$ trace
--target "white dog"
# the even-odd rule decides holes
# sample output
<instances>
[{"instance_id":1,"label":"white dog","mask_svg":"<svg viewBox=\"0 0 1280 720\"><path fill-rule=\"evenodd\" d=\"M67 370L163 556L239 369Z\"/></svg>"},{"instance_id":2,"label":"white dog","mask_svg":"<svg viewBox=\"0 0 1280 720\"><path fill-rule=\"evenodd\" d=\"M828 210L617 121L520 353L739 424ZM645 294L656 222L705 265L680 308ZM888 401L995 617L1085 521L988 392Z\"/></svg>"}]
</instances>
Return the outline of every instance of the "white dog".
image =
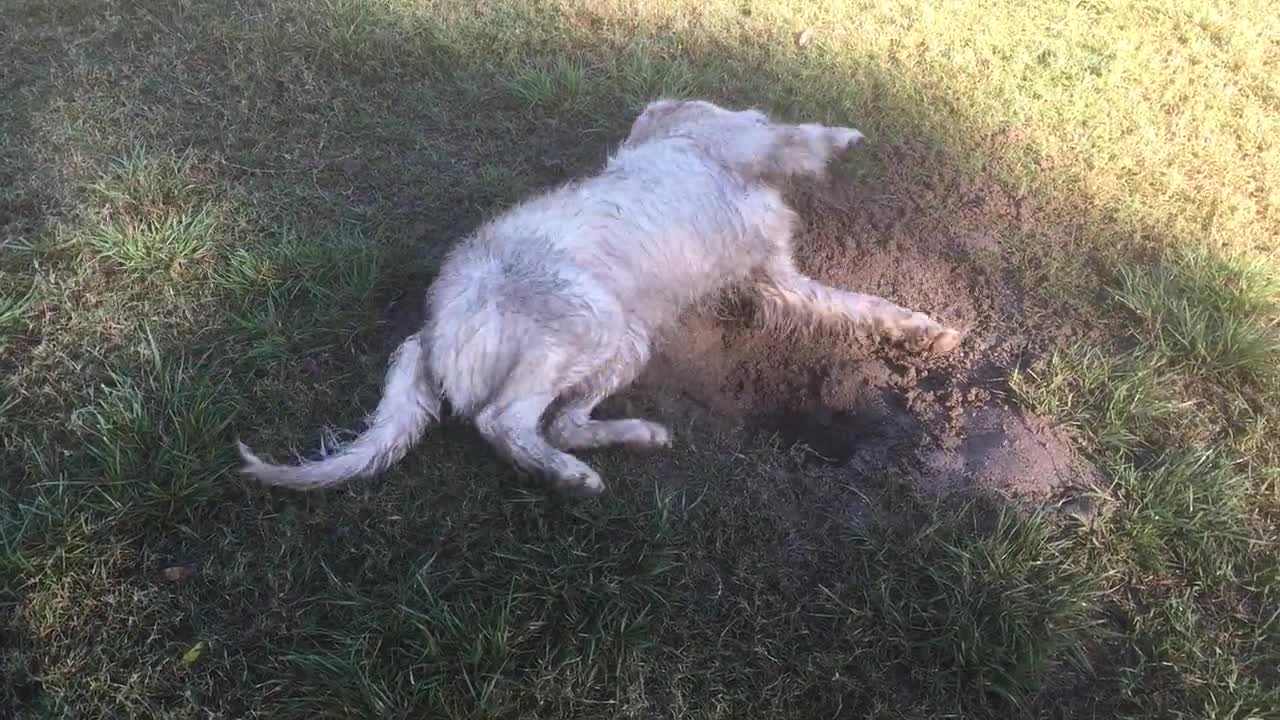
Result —
<instances>
[{"instance_id":1,"label":"white dog","mask_svg":"<svg viewBox=\"0 0 1280 720\"><path fill-rule=\"evenodd\" d=\"M733 287L756 296L766 319L788 327L828 326L875 333L920 351L947 352L960 343L960 334L923 315L876 297L830 288L800 273L793 264L791 242L797 219L777 188L789 176L821 176L830 160L859 141L863 135L850 128L775 123L757 110L731 111L704 101L664 100L651 102L634 122L629 135L598 176L568 184L519 205L483 225L449 254L428 294L426 326L403 342L390 361L383 396L365 433L325 459L290 466L267 464L241 443L244 472L268 484L313 489L380 472L401 459L441 412L444 398L517 468L548 478L566 492L598 495L605 487L599 474L568 451L619 444L641 449L670 446L670 435L664 426L642 419L594 420L590 415L599 402L634 381L648 360L655 337L693 303Z\"/></svg>"}]
</instances>

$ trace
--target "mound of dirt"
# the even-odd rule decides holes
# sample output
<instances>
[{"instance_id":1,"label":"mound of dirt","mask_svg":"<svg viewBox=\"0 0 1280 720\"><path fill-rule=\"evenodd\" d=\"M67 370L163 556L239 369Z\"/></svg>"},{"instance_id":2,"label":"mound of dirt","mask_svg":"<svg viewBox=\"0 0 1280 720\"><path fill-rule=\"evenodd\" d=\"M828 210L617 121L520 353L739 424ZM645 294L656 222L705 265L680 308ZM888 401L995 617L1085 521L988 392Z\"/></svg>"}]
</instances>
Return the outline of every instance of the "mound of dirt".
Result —
<instances>
[{"instance_id":1,"label":"mound of dirt","mask_svg":"<svg viewBox=\"0 0 1280 720\"><path fill-rule=\"evenodd\" d=\"M866 186L795 191L790 199L808 225L797 241L797 261L807 273L833 286L879 295L958 327L968 335L958 349L944 356L916 356L873 341L823 336L780 336L753 323L749 310L726 318L724 305L691 313L655 358L637 387L648 396L666 400L667 410L730 419L808 447L814 460L857 478L906 477L921 495L937 495L982 488L1037 503L1092 484L1094 471L1073 452L1070 438L1041 418L1026 415L1002 399L1005 378L1039 342L1020 325L1020 295L1003 273L998 239L1005 226L1017 222L1018 207L996 187L948 177L936 182L914 182L908 192Z\"/></svg>"}]
</instances>

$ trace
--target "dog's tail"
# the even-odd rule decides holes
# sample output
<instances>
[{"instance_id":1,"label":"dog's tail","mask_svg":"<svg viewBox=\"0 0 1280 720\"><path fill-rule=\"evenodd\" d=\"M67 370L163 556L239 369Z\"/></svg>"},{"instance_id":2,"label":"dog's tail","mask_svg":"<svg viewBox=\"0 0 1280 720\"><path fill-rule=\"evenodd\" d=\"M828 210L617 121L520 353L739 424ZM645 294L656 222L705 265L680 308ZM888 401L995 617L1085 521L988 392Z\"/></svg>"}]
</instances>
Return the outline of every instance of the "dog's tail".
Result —
<instances>
[{"instance_id":1,"label":"dog's tail","mask_svg":"<svg viewBox=\"0 0 1280 720\"><path fill-rule=\"evenodd\" d=\"M422 333L415 333L407 338L393 354L385 379L383 395L367 428L361 435L335 453L316 461L304 461L298 465L277 465L264 462L243 443L239 443L240 454L245 463L240 471L266 484L308 490L333 486L354 478L376 475L401 459L440 415L441 405L440 392L430 377L425 363Z\"/></svg>"}]
</instances>

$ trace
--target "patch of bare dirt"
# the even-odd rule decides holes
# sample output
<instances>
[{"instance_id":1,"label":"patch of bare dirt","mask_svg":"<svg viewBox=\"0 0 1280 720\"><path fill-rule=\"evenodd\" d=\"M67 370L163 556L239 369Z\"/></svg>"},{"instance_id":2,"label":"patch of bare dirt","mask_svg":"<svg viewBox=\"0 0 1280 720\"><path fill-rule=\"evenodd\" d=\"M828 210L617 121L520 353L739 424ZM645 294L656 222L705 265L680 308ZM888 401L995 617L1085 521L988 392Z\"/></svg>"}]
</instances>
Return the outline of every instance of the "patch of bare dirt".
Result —
<instances>
[{"instance_id":1,"label":"patch of bare dirt","mask_svg":"<svg viewBox=\"0 0 1280 720\"><path fill-rule=\"evenodd\" d=\"M639 389L667 405L667 410L730 419L808 447L814 460L855 480L889 476L905 477L920 494L933 496L984 488L1037 504L1091 485L1094 471L1074 453L1069 436L1043 419L1025 414L1004 399L1005 377L1043 343L1022 321L1021 296L1001 258L1001 238L1023 219L1024 209L994 184L954 175L922 178L888 178L793 192L791 201L808 225L797 242L798 262L806 272L833 286L876 294L962 329L968 335L958 349L944 356L917 356L872 341L825 336L778 336L744 317L718 317L715 307L689 314L639 382Z\"/></svg>"}]
</instances>

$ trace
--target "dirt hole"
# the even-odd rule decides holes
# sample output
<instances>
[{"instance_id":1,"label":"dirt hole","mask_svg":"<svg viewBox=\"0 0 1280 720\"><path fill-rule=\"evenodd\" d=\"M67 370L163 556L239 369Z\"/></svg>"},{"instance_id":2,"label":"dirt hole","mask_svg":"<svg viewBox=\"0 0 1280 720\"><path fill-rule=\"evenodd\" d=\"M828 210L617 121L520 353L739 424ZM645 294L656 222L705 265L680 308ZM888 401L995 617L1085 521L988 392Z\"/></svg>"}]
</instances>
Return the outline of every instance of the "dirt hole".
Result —
<instances>
[{"instance_id":1,"label":"dirt hole","mask_svg":"<svg viewBox=\"0 0 1280 720\"><path fill-rule=\"evenodd\" d=\"M648 395L667 399L668 410L731 419L809 449L809 462L838 469L856 480L889 473L906 478L921 494L936 495L981 488L1040 504L1093 486L1094 470L1075 453L1070 436L1044 419L1025 414L1006 400L1005 378L1039 340L1020 323L1020 295L1002 269L1000 237L1019 220L1020 209L994 186L946 178L913 186L910 193L863 186L792 193L792 202L808 224L797 244L798 262L806 272L833 286L876 294L933 316L968 333L963 345L953 353L938 357L915 356L876 343L825 336L781 337L741 317L725 318L713 307L689 314L657 355L638 386Z\"/></svg>"}]
</instances>

